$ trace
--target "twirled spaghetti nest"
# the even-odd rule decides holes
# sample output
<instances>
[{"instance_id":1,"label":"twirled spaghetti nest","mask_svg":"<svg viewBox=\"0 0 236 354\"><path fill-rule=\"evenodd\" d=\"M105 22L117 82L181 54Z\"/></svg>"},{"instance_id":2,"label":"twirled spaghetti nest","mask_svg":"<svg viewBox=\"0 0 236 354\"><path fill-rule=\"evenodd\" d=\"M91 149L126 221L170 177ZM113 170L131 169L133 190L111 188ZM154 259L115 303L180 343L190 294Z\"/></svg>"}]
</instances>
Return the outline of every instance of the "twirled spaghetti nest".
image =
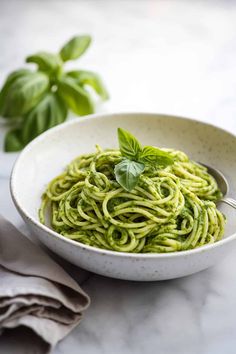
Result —
<instances>
[{"instance_id":1,"label":"twirled spaghetti nest","mask_svg":"<svg viewBox=\"0 0 236 354\"><path fill-rule=\"evenodd\" d=\"M217 184L213 177L207 173L206 168L192 161L182 152L166 149L175 159L175 163L162 170L146 168L133 192L127 192L116 182L114 174L114 167L122 158L119 150L107 150L103 151L98 147L95 153L80 156L70 163L64 172L50 182L43 196L42 203L39 213L41 222L45 224L45 214L49 213L52 228L65 237L95 247L123 252L170 252L190 249L218 241L224 233L225 218L217 208L214 202L220 194Z\"/></svg>"}]
</instances>

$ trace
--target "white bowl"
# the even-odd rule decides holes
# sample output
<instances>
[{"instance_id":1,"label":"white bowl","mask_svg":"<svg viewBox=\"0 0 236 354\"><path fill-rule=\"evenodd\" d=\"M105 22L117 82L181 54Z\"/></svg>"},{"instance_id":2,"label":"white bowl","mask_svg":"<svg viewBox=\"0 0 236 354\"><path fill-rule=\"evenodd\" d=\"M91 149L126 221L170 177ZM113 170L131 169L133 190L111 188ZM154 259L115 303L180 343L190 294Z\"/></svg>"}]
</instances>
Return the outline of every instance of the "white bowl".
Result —
<instances>
[{"instance_id":1,"label":"white bowl","mask_svg":"<svg viewBox=\"0 0 236 354\"><path fill-rule=\"evenodd\" d=\"M192 159L211 165L223 171L229 180L231 191L236 192L236 181L234 177L236 169L236 137L225 131L211 125L183 118L156 114L122 113L124 114L104 114L88 116L84 118L79 118L51 129L37 138L26 147L19 157L13 169L10 185L13 200L19 212L30 229L48 248L76 265L93 272L110 277L130 280L145 281L162 280L185 276L202 270L220 261L232 247L232 242L236 237L236 231L235 210L228 208L224 210L228 219L225 236L222 240L214 244L192 250L166 254L130 254L98 249L65 238L39 222L38 217L38 211L41 196L48 182L55 176L60 173L70 160L83 153L94 151L94 146L97 142L103 147L117 147L117 127L121 127L130 131L144 144L175 148L185 151Z\"/></svg>"}]
</instances>

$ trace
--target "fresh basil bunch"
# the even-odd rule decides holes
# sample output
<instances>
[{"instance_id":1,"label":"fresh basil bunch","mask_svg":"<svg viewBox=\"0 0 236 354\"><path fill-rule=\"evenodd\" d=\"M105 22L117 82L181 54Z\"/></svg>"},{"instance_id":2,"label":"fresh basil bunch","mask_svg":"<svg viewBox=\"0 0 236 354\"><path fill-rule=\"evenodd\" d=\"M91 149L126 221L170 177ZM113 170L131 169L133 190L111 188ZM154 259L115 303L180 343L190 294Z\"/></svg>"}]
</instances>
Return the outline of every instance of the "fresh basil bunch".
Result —
<instances>
[{"instance_id":1,"label":"fresh basil bunch","mask_svg":"<svg viewBox=\"0 0 236 354\"><path fill-rule=\"evenodd\" d=\"M91 37L87 35L74 37L62 47L59 53L55 54L47 52L39 52L26 58L26 63L35 63L37 66L37 71L33 71L26 69L20 69L13 72L8 76L0 92L0 115L11 122L16 123L16 127L8 132L5 137L4 147L5 151L17 151L22 149L27 143L40 134L48 129L65 121L70 110L77 115L86 115L94 112L94 104L88 87L92 88L95 93L103 100L108 99L108 93L99 75L91 71L80 70L64 71L64 63L70 60L74 60L80 57L87 49L91 42Z\"/></svg>"},{"instance_id":2,"label":"fresh basil bunch","mask_svg":"<svg viewBox=\"0 0 236 354\"><path fill-rule=\"evenodd\" d=\"M144 167L160 168L164 168L169 165L174 163L174 159L169 153L155 147L151 146L146 146L142 147L138 140L130 133L124 129L118 128L118 138L120 150L123 158L115 167L114 171L117 182L127 191L132 191L137 184L140 176L146 168Z\"/></svg>"}]
</instances>

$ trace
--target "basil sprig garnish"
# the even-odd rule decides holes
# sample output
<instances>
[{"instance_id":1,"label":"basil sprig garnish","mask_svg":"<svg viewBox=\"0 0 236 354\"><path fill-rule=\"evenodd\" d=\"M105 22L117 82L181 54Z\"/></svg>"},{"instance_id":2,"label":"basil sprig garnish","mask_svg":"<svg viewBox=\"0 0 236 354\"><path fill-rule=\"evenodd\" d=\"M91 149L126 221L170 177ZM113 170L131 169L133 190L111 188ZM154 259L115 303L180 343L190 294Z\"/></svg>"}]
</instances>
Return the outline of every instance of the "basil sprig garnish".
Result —
<instances>
[{"instance_id":1,"label":"basil sprig garnish","mask_svg":"<svg viewBox=\"0 0 236 354\"><path fill-rule=\"evenodd\" d=\"M145 169L145 165L142 163L127 159L123 159L120 163L116 165L114 170L117 182L126 190L128 191L132 191L135 187L137 184L139 177Z\"/></svg>"},{"instance_id":2,"label":"basil sprig garnish","mask_svg":"<svg viewBox=\"0 0 236 354\"><path fill-rule=\"evenodd\" d=\"M123 130L125 129L118 128L118 138L120 151L122 155L123 156L131 160L136 160L138 161L140 153L142 152L142 147L138 140L132 134L127 131Z\"/></svg>"},{"instance_id":3,"label":"basil sprig garnish","mask_svg":"<svg viewBox=\"0 0 236 354\"><path fill-rule=\"evenodd\" d=\"M128 191L132 191L136 186L139 180L140 175L145 171L145 167L158 168L164 168L174 163L174 159L169 153L162 150L158 148L151 146L146 146L142 147L139 141L130 133L124 129L118 128L118 138L120 151L123 157L121 161L115 167L114 171L116 180L124 189Z\"/></svg>"},{"instance_id":4,"label":"basil sprig garnish","mask_svg":"<svg viewBox=\"0 0 236 354\"><path fill-rule=\"evenodd\" d=\"M162 168L174 163L173 158L169 153L162 150L158 148L151 146L144 146L144 147L139 155L138 160L142 162L147 165L152 165L150 166L156 165Z\"/></svg>"},{"instance_id":5,"label":"basil sprig garnish","mask_svg":"<svg viewBox=\"0 0 236 354\"><path fill-rule=\"evenodd\" d=\"M0 92L0 116L8 120L14 128L6 134L4 145L5 151L17 151L22 149L27 143L40 134L50 128L66 120L69 110L78 115L86 115L94 112L95 107L91 90L103 100L109 99L108 93L101 79L97 73L91 71L79 70L64 71L64 66L65 62L76 59L85 53L91 42L91 37L87 35L74 37L65 44L58 53L51 53L42 51L29 56L25 59L27 63L32 63L37 65L37 71L25 69L16 70L8 76Z\"/></svg>"}]
</instances>

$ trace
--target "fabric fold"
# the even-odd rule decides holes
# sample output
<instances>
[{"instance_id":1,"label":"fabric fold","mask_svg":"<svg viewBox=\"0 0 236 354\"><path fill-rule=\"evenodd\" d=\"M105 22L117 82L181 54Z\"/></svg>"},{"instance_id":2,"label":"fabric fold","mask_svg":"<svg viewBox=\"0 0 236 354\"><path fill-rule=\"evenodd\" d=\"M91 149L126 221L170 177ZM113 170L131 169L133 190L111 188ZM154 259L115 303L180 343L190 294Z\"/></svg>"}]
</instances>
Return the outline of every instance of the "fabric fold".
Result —
<instances>
[{"instance_id":1,"label":"fabric fold","mask_svg":"<svg viewBox=\"0 0 236 354\"><path fill-rule=\"evenodd\" d=\"M60 266L45 253L43 249L33 243L20 233L14 226L0 215L0 321L0 334L4 335L6 329L10 329L19 330L22 334L22 326L27 328L34 332L41 340L37 341L39 347L37 352L42 353L49 351L63 338L80 322L83 311L89 306L90 301L88 295L84 292L76 281L66 273L62 267Z\"/></svg>"}]
</instances>

